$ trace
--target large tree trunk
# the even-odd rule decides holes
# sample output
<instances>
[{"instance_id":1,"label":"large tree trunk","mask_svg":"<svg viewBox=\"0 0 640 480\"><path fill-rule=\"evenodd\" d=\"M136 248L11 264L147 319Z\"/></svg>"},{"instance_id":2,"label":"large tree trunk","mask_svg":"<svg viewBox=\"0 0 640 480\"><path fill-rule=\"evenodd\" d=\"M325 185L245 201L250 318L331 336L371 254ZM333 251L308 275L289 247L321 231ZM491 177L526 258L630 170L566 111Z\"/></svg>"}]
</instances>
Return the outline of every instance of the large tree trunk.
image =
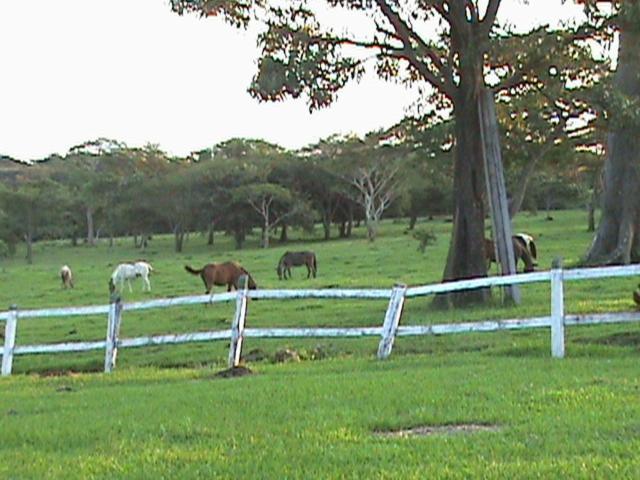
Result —
<instances>
[{"instance_id":1,"label":"large tree trunk","mask_svg":"<svg viewBox=\"0 0 640 480\"><path fill-rule=\"evenodd\" d=\"M592 265L625 264L640 262L640 133L635 125L639 122L615 122L617 128L609 133L607 143L607 156L604 168L604 184L602 216L589 251L586 256L586 263ZM640 50L637 46L640 41L640 32L623 28L620 35L618 66L614 81L615 88L634 102L640 101Z\"/></svg>"},{"instance_id":2,"label":"large tree trunk","mask_svg":"<svg viewBox=\"0 0 640 480\"><path fill-rule=\"evenodd\" d=\"M454 210L453 229L443 278L444 282L455 280L487 276L487 269L484 247L485 194L486 190L483 159L482 155L483 149L481 138L480 118L478 110L478 97L482 82L482 61L476 60L475 64L467 66L458 94L454 101L455 115L455 146L454 169ZM434 299L435 306L441 307L451 305L460 306L487 301L491 291L485 288L440 295Z\"/></svg>"},{"instance_id":3,"label":"large tree trunk","mask_svg":"<svg viewBox=\"0 0 640 480\"><path fill-rule=\"evenodd\" d=\"M93 210L90 206L86 208L87 233L87 243L92 246L95 245L94 227Z\"/></svg>"}]
</instances>

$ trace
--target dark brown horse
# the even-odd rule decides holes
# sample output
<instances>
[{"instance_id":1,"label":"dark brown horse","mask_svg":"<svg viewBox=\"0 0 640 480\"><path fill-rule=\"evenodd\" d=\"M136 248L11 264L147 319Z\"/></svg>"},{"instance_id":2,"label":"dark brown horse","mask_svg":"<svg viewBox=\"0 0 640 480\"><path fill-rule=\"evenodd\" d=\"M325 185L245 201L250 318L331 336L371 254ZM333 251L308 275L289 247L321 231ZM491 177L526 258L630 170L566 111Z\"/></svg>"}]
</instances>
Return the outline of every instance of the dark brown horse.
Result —
<instances>
[{"instance_id":1,"label":"dark brown horse","mask_svg":"<svg viewBox=\"0 0 640 480\"><path fill-rule=\"evenodd\" d=\"M212 263L205 265L202 269L198 270L186 265L185 266L186 271L194 275L200 275L206 288L205 293L209 294L214 285L222 286L227 284L227 291L231 291L232 287L238 290L239 286L239 280L242 275L246 275L248 279L248 289L256 289L257 285L247 270L236 262L230 261L222 263Z\"/></svg>"},{"instance_id":2,"label":"dark brown horse","mask_svg":"<svg viewBox=\"0 0 640 480\"><path fill-rule=\"evenodd\" d=\"M522 260L524 264L524 272L526 273L534 271L535 264L529 251L520 240L518 237L512 237L512 241L516 266L516 271L518 260ZM496 257L494 241L486 238L484 240L485 255L487 262L487 269L489 269L492 262L497 262Z\"/></svg>"},{"instance_id":3,"label":"dark brown horse","mask_svg":"<svg viewBox=\"0 0 640 480\"><path fill-rule=\"evenodd\" d=\"M317 272L317 264L315 252L309 251L292 252L286 251L280 259L276 270L280 280L287 279L287 273L289 278L291 277L291 266L299 266L306 265L308 274L307 277L308 279L312 274L315 279Z\"/></svg>"}]
</instances>

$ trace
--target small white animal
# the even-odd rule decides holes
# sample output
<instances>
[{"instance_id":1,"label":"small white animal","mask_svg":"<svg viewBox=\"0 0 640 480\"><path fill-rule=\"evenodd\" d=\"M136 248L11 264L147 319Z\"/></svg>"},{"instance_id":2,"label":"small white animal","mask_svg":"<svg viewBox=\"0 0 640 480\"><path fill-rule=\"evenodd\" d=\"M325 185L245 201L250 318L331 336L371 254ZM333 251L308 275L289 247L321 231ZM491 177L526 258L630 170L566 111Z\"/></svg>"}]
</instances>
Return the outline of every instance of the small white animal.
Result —
<instances>
[{"instance_id":1,"label":"small white animal","mask_svg":"<svg viewBox=\"0 0 640 480\"><path fill-rule=\"evenodd\" d=\"M68 265L63 265L60 270L60 275L62 282L63 287L66 288L73 288L74 286L72 271Z\"/></svg>"},{"instance_id":2,"label":"small white animal","mask_svg":"<svg viewBox=\"0 0 640 480\"><path fill-rule=\"evenodd\" d=\"M109 281L109 288L110 292L114 292L117 286L120 293L122 292L125 280L127 281L130 292L133 292L130 280L141 276L143 283L143 291L150 291L151 287L149 279L149 275L153 270L152 266L148 263L144 261L138 261L134 263L125 263L119 264L113 272Z\"/></svg>"}]
</instances>

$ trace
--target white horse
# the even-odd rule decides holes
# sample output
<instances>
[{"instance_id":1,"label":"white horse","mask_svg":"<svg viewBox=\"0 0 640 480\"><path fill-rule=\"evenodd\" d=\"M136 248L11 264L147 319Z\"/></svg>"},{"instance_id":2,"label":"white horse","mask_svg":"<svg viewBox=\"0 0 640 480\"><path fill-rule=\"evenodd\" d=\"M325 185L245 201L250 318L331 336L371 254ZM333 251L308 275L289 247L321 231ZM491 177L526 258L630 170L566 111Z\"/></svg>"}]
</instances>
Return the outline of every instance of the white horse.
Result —
<instances>
[{"instance_id":1,"label":"white horse","mask_svg":"<svg viewBox=\"0 0 640 480\"><path fill-rule=\"evenodd\" d=\"M117 286L119 291L122 292L126 279L130 292L133 292L130 280L141 276L143 283L143 290L151 291L151 285L148 277L153 270L151 265L144 261L138 261L134 263L125 263L119 264L113 272L109 281L109 288L110 292L114 292Z\"/></svg>"},{"instance_id":2,"label":"white horse","mask_svg":"<svg viewBox=\"0 0 640 480\"><path fill-rule=\"evenodd\" d=\"M68 265L63 265L60 270L60 275L62 282L63 287L66 288L73 288L74 286L72 271Z\"/></svg>"}]
</instances>

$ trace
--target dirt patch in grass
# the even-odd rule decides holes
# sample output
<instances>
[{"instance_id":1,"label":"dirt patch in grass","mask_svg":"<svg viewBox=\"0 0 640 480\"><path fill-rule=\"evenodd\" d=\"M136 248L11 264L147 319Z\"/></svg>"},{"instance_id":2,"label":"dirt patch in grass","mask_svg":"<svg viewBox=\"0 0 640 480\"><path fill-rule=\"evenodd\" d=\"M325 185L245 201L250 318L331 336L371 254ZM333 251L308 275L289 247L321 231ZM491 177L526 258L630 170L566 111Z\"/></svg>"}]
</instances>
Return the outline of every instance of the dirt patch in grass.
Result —
<instances>
[{"instance_id":1,"label":"dirt patch in grass","mask_svg":"<svg viewBox=\"0 0 640 480\"><path fill-rule=\"evenodd\" d=\"M253 374L254 372L248 368L243 366L239 366L235 367L232 367L221 371L216 373L213 377L220 378L229 378L240 377Z\"/></svg>"},{"instance_id":2,"label":"dirt patch in grass","mask_svg":"<svg viewBox=\"0 0 640 480\"><path fill-rule=\"evenodd\" d=\"M427 436L438 435L465 434L480 432L497 432L501 430L501 426L490 424L478 424L471 423L467 424L435 425L416 426L411 428L395 430L378 431L374 431L374 435L382 437L394 438L399 437Z\"/></svg>"}]
</instances>

